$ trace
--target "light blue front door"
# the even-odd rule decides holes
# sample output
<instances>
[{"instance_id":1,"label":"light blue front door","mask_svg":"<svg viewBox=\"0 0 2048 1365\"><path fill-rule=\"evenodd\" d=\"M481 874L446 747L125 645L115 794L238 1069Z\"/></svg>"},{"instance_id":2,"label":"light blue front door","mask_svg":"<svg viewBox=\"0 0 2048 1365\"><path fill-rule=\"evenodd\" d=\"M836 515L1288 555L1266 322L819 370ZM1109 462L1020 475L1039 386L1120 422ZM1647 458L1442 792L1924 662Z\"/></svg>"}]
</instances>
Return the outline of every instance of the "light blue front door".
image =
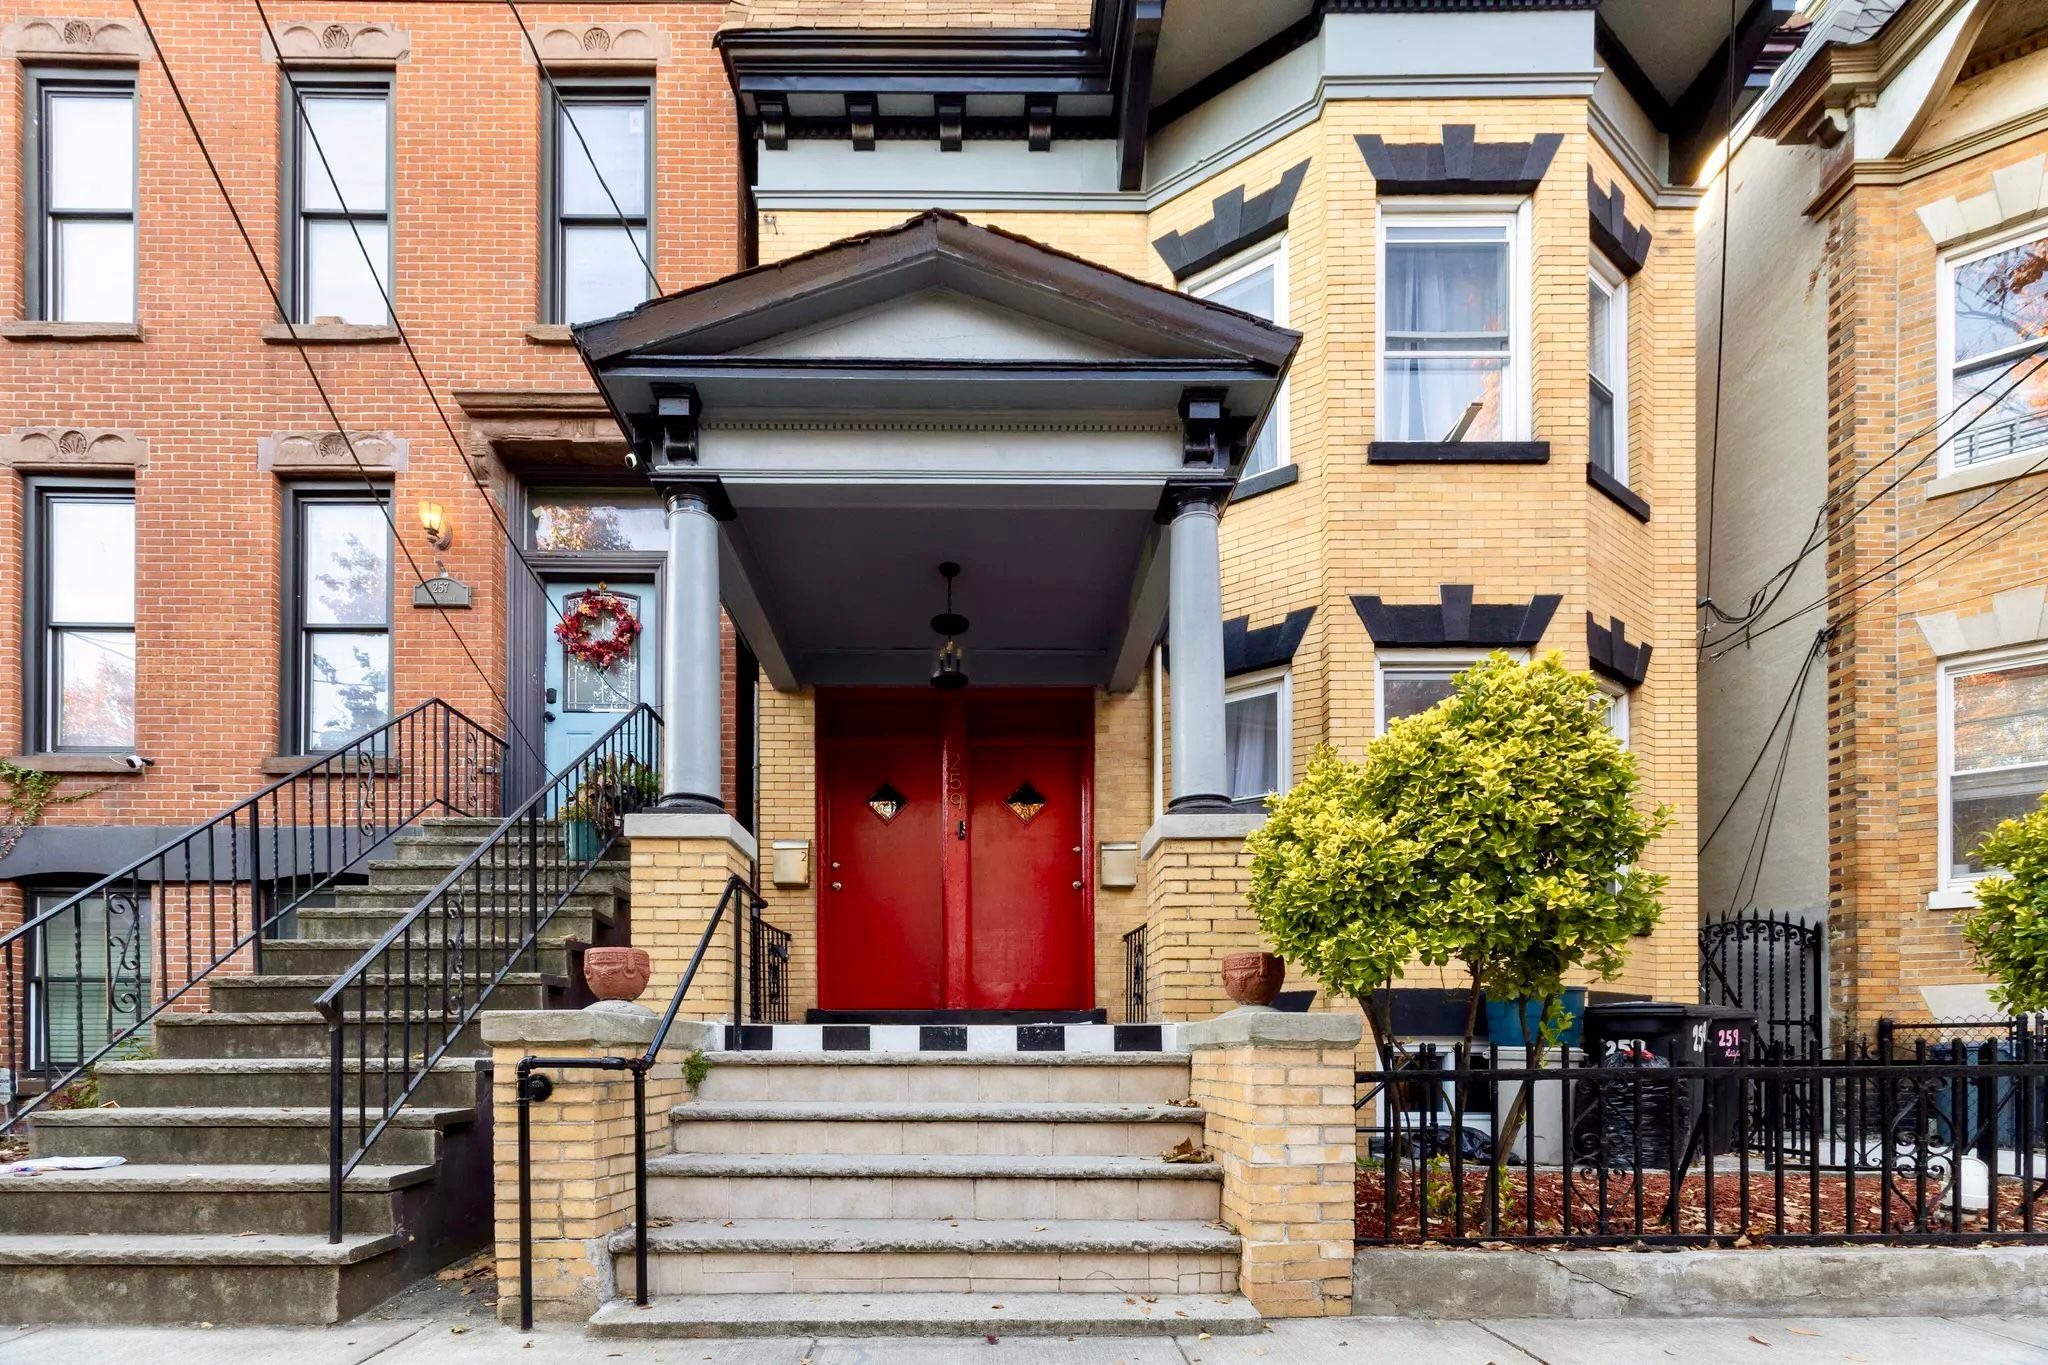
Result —
<instances>
[{"instance_id":1,"label":"light blue front door","mask_svg":"<svg viewBox=\"0 0 2048 1365\"><path fill-rule=\"evenodd\" d=\"M547 650L544 682L545 756L550 775L561 771L629 710L642 701L653 703L657 697L658 615L654 585L650 582L556 581L548 588ZM570 655L556 633L556 626L583 595L601 588L626 601L641 628L626 657L602 670ZM599 626L599 634L610 634L609 623Z\"/></svg>"}]
</instances>

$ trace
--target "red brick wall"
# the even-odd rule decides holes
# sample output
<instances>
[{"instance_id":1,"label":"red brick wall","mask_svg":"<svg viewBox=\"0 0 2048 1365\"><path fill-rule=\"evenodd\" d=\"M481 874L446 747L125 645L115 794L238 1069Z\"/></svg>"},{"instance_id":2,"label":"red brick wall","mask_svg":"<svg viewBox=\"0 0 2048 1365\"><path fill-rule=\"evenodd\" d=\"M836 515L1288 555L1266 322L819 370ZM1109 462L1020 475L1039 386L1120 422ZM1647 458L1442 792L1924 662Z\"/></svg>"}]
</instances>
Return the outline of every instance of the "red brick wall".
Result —
<instances>
[{"instance_id":1,"label":"red brick wall","mask_svg":"<svg viewBox=\"0 0 2048 1365\"><path fill-rule=\"evenodd\" d=\"M179 823L219 810L267 781L260 765L278 751L281 480L257 467L259 438L331 425L294 349L260 339L274 311L166 84L164 63L151 57L139 65L138 319L142 341L0 341L0 425L85 425L131 429L149 442L138 488L138 749L157 761L147 775L71 779L69 787L108 782L106 794L50 814L52 823ZM541 84L509 11L495 4L412 3L376 11L309 1L275 10L278 22L388 19L410 35L410 55L395 68L395 306L459 438L470 438L452 389L586 389L591 381L572 349L528 341L524 329L538 319ZM475 610L448 614L411 608L412 571L396 559L393 683L396 709L439 695L498 730L505 724L490 689L504 687L504 545L401 346L388 344L312 347L313 361L348 427L396 433L410 442L409 467L396 475L393 507L405 546L428 574L436 558L415 524L420 499L441 501L456 527L447 569L476 588ZM655 78L655 271L670 291L719 276L739 265L738 173L729 88L709 40L722 12L716 2L523 5L528 26L631 20L666 40ZM255 11L196 0L155 0L150 17L235 201L274 276L278 256L280 75L266 55ZM0 753L18 752L24 740L19 676L22 479L0 474ZM21 220L0 213L0 317L22 317ZM0 203L19 203L20 139L0 138ZM12 129L22 106L21 65L0 61L0 104ZM462 658L450 622L486 670L488 683Z\"/></svg>"}]
</instances>

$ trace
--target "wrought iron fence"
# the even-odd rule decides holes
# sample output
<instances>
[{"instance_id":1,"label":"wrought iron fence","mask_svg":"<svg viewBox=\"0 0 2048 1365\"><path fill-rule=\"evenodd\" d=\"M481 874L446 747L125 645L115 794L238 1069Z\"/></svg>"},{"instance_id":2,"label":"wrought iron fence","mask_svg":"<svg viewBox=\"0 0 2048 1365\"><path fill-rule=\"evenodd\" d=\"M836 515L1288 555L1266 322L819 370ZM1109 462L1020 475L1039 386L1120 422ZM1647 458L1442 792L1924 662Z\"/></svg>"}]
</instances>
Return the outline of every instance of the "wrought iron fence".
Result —
<instances>
[{"instance_id":1,"label":"wrought iron fence","mask_svg":"<svg viewBox=\"0 0 2048 1365\"><path fill-rule=\"evenodd\" d=\"M1126 1022L1145 1022L1149 1020L1149 1010L1146 987L1146 926L1141 924L1123 935L1125 966L1125 1007L1124 1018Z\"/></svg>"},{"instance_id":2,"label":"wrought iron fence","mask_svg":"<svg viewBox=\"0 0 2048 1365\"><path fill-rule=\"evenodd\" d=\"M547 1070L627 1071L632 1079L632 1111L636 1119L645 1120L645 1075L656 1062L683 1003L727 915L732 917L733 1025L728 1034L735 1050L747 1047L746 1008L741 996L742 931L747 924L778 936L786 947L789 935L760 919L766 904L741 876L730 877L645 1051L634 1056L572 1057L524 1056L517 1065L515 1077L519 1215L520 1329L531 1330L533 1281L531 1175L531 1106L549 1100L555 1089ZM634 1248L636 1304L645 1308L649 1300L647 1265L648 1229L646 1122L634 1122ZM765 1017L758 994L753 1013L756 1022L776 1022Z\"/></svg>"},{"instance_id":3,"label":"wrought iron fence","mask_svg":"<svg viewBox=\"0 0 2048 1365\"><path fill-rule=\"evenodd\" d=\"M1360 1244L1471 1244L1491 1242L1559 1245L1769 1243L2048 1241L2048 1048L2022 1028L2018 1044L1920 1041L1908 1053L1852 1046L1831 1057L1754 1056L1730 1063L1672 1066L1647 1054L1620 1051L1593 1062L1559 1051L1554 1065L1534 1068L1485 1048L1418 1049L1387 1070L1361 1072L1357 1233Z\"/></svg>"},{"instance_id":4,"label":"wrought iron fence","mask_svg":"<svg viewBox=\"0 0 2048 1365\"><path fill-rule=\"evenodd\" d=\"M451 1052L495 988L523 963L537 972L536 942L613 846L627 815L659 799L660 716L644 703L627 713L580 755L514 810L315 1001L328 1026L330 1070L329 1241L343 1238L343 1184L440 1060Z\"/></svg>"},{"instance_id":5,"label":"wrought iron fence","mask_svg":"<svg viewBox=\"0 0 2048 1365\"><path fill-rule=\"evenodd\" d=\"M749 912L749 998L752 1003L753 1022L774 1024L789 1022L788 977L792 938L788 932L765 921L762 916L764 902L755 900Z\"/></svg>"},{"instance_id":6,"label":"wrought iron fence","mask_svg":"<svg viewBox=\"0 0 2048 1365\"><path fill-rule=\"evenodd\" d=\"M23 1120L109 1053L135 1045L152 1021L222 969L261 970L263 942L287 931L295 910L386 847L394 834L432 813L485 817L498 813L505 742L457 709L433 698L300 767L262 790L0 936L0 1064L15 1077L36 1076L43 1088L0 1111L0 1132Z\"/></svg>"},{"instance_id":7,"label":"wrought iron fence","mask_svg":"<svg viewBox=\"0 0 2048 1365\"><path fill-rule=\"evenodd\" d=\"M1759 1038L1791 1056L1806 1057L1825 1045L1824 1018L1827 1006L1825 926L1782 912L1755 911L1703 922L1699 930L1699 987L1701 1003L1745 1011L1756 1016Z\"/></svg>"}]
</instances>

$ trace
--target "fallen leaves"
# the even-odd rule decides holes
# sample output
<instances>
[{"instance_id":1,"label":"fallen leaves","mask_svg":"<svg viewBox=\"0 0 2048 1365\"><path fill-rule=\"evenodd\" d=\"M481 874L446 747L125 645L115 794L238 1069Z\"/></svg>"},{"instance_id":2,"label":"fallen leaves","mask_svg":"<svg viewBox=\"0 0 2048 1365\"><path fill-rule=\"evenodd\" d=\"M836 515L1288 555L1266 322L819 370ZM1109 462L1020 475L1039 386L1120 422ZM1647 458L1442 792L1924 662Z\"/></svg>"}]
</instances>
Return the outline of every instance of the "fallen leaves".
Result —
<instances>
[{"instance_id":1,"label":"fallen leaves","mask_svg":"<svg viewBox=\"0 0 2048 1365\"><path fill-rule=\"evenodd\" d=\"M1206 1148L1191 1139L1185 1139L1162 1153L1162 1159L1169 1164L1211 1164L1214 1158Z\"/></svg>"}]
</instances>

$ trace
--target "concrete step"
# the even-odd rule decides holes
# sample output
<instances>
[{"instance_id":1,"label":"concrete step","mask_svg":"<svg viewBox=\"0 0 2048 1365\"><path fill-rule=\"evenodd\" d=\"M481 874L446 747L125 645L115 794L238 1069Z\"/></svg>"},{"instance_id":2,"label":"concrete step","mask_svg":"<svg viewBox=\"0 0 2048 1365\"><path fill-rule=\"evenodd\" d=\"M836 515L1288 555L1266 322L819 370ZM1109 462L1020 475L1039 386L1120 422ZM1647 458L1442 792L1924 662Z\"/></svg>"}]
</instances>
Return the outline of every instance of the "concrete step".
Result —
<instances>
[{"instance_id":1,"label":"concrete step","mask_svg":"<svg viewBox=\"0 0 2048 1365\"><path fill-rule=\"evenodd\" d=\"M104 1100L130 1108L198 1106L322 1107L329 1102L330 1078L329 1060L322 1058L169 1058L101 1062L94 1068ZM448 1058L438 1063L416 1091L411 1103L436 1107L474 1106L487 1096L490 1079L489 1062L475 1058ZM349 1095L353 1097L361 1069L353 1052L344 1062ZM371 1061L372 1085L381 1086L382 1063Z\"/></svg>"},{"instance_id":2,"label":"concrete step","mask_svg":"<svg viewBox=\"0 0 2048 1365\"><path fill-rule=\"evenodd\" d=\"M277 941L264 946L265 969L291 975L324 976L331 982L356 964L375 940L306 937ZM414 947L415 966L426 972L439 972L444 960L464 962L472 975L480 971L493 974L504 960L504 946L467 947L461 954L445 953L437 942L432 948ZM522 971L539 970L553 976L566 975L568 954L558 941L551 943L544 940L537 950L530 950L516 963Z\"/></svg>"},{"instance_id":3,"label":"concrete step","mask_svg":"<svg viewBox=\"0 0 2048 1365\"><path fill-rule=\"evenodd\" d=\"M236 1323L325 1324L348 1318L380 1302L419 1274L420 1258L400 1253L406 1245L397 1233L353 1234L331 1246L324 1235L135 1234L82 1236L74 1232L60 1235L0 1234L0 1310L10 1321L66 1323Z\"/></svg>"},{"instance_id":4,"label":"concrete step","mask_svg":"<svg viewBox=\"0 0 2048 1365\"><path fill-rule=\"evenodd\" d=\"M412 911L417 901L407 894L390 895L368 891L337 898L336 906L301 910L298 914L301 936L311 939L335 939L361 943L365 949ZM458 927L465 943L491 947L500 957L528 933L526 921L508 914L497 916L468 916L459 926L442 914L417 927L412 936L415 951L439 948L447 944ZM570 938L591 942L595 928L613 923L615 900L609 896L579 894L571 897L542 927L540 939L557 943Z\"/></svg>"},{"instance_id":5,"label":"concrete step","mask_svg":"<svg viewBox=\"0 0 2048 1365\"><path fill-rule=\"evenodd\" d=\"M649 1159L649 1205L654 1214L669 1218L712 1219L746 1216L768 1218L1031 1219L1140 1219L1206 1221L1219 1218L1221 1169L1213 1164L1169 1164L1155 1158L892 1155L805 1155L676 1154Z\"/></svg>"},{"instance_id":6,"label":"concrete step","mask_svg":"<svg viewBox=\"0 0 2048 1365\"><path fill-rule=\"evenodd\" d=\"M448 831L433 830L407 835L392 846L395 860L442 866L446 871L470 856L488 834L478 835ZM544 866L567 865L581 869L586 859L568 857L566 834L557 827L542 832L538 846L530 855L522 836L519 842L506 844L485 854L485 861L501 863L510 858L523 867L529 860ZM630 860L624 853L623 841L595 864L595 869L625 876L630 870Z\"/></svg>"},{"instance_id":7,"label":"concrete step","mask_svg":"<svg viewBox=\"0 0 2048 1365\"><path fill-rule=\"evenodd\" d=\"M443 867L427 860L399 858L369 860L364 866L370 889L414 889L422 893L438 885L453 868L455 859ZM507 885L524 888L530 866L523 850L508 861L480 864L462 883L487 891ZM583 893L613 892L625 895L629 889L629 865L622 865L618 859L608 859L595 866L582 880L577 890ZM572 874L582 865L541 861L534 865L540 869L542 890L565 888L565 872Z\"/></svg>"},{"instance_id":8,"label":"concrete step","mask_svg":"<svg viewBox=\"0 0 2048 1365\"><path fill-rule=\"evenodd\" d=\"M315 1011L276 1011L263 1013L163 1015L155 1021L155 1037L159 1055L168 1058L242 1058L325 1057L330 1054L326 1019ZM443 1021L439 1015L416 1014L410 1017L372 1014L359 1024L352 1011L343 1029L347 1056L354 1056L360 1045L376 1056L420 1056L443 1041ZM449 1049L452 1055L477 1056L484 1052L474 1020L458 1032Z\"/></svg>"},{"instance_id":9,"label":"concrete step","mask_svg":"<svg viewBox=\"0 0 2048 1365\"><path fill-rule=\"evenodd\" d=\"M994 1292L1001 1293L1225 1294L1235 1289L1239 1243L1235 1235L1212 1224L1191 1222L961 1220L954 1221L874 1219L811 1220L746 1219L682 1223L649 1230L649 1294ZM622 1293L634 1291L633 1234L631 1229L610 1241Z\"/></svg>"},{"instance_id":10,"label":"concrete step","mask_svg":"<svg viewBox=\"0 0 2048 1365\"><path fill-rule=\"evenodd\" d=\"M328 1160L330 1120L326 1107L270 1108L210 1107L146 1108L119 1107L62 1111L37 1115L34 1124L36 1150L73 1156L120 1155L132 1162L159 1164L315 1164ZM477 1121L475 1108L430 1108L407 1105L379 1138L373 1154L381 1164L432 1163L438 1156L444 1131ZM360 1134L351 1114L345 1114L345 1133L352 1152ZM371 1092L376 1116L382 1116L382 1089L373 1085Z\"/></svg>"},{"instance_id":11,"label":"concrete step","mask_svg":"<svg viewBox=\"0 0 2048 1365\"><path fill-rule=\"evenodd\" d=\"M107 1234L237 1235L253 1231L326 1237L328 1217L328 1173L324 1157L319 1164L291 1165L131 1164L99 1171L53 1172L34 1177L0 1180L0 1228L20 1235L61 1235L76 1239ZM420 1225L416 1215L435 1173L432 1164L382 1164L359 1166L344 1182L344 1226L359 1233L379 1233ZM0 1320L9 1316L0 1304Z\"/></svg>"},{"instance_id":12,"label":"concrete step","mask_svg":"<svg viewBox=\"0 0 2048 1365\"><path fill-rule=\"evenodd\" d=\"M439 815L420 819L407 834L409 838L414 832L431 837L464 837L476 842L494 832L502 822L501 816L459 816Z\"/></svg>"},{"instance_id":13,"label":"concrete step","mask_svg":"<svg viewBox=\"0 0 2048 1365\"><path fill-rule=\"evenodd\" d=\"M1264 1331L1264 1321L1247 1300L1232 1294L1151 1297L1095 1293L1081 1294L863 1293L806 1295L766 1294L679 1295L660 1298L641 1310L628 1297L605 1305L589 1320L588 1331L598 1338L711 1338L817 1336L917 1336L922 1337L1242 1335Z\"/></svg>"},{"instance_id":14,"label":"concrete step","mask_svg":"<svg viewBox=\"0 0 2048 1365\"><path fill-rule=\"evenodd\" d=\"M1169 1104L1063 1103L714 1102L677 1104L670 1113L674 1150L680 1153L840 1154L971 1153L1046 1156L1068 1155L1153 1157L1185 1139L1200 1144L1205 1116L1199 1108Z\"/></svg>"},{"instance_id":15,"label":"concrete step","mask_svg":"<svg viewBox=\"0 0 2048 1365\"><path fill-rule=\"evenodd\" d=\"M1005 1054L792 1052L774 1053L720 1051L706 1055L712 1067L697 1095L701 1101L959 1102L1164 1103L1188 1097L1189 1065L1186 1053L1009 1053Z\"/></svg>"},{"instance_id":16,"label":"concrete step","mask_svg":"<svg viewBox=\"0 0 2048 1365\"><path fill-rule=\"evenodd\" d=\"M333 975L265 972L257 975L222 978L211 983L210 1010L223 1014L309 1010L335 979ZM441 991L440 964L420 961L416 954L411 962L411 986L409 991L401 978L384 987L381 970L373 979L369 1002L371 1010L415 1008ZM566 979L547 979L537 973L512 973L501 982L491 996L492 1008L525 1010L547 1008L551 992L566 989ZM402 956L394 961L395 970L407 965Z\"/></svg>"}]
</instances>

